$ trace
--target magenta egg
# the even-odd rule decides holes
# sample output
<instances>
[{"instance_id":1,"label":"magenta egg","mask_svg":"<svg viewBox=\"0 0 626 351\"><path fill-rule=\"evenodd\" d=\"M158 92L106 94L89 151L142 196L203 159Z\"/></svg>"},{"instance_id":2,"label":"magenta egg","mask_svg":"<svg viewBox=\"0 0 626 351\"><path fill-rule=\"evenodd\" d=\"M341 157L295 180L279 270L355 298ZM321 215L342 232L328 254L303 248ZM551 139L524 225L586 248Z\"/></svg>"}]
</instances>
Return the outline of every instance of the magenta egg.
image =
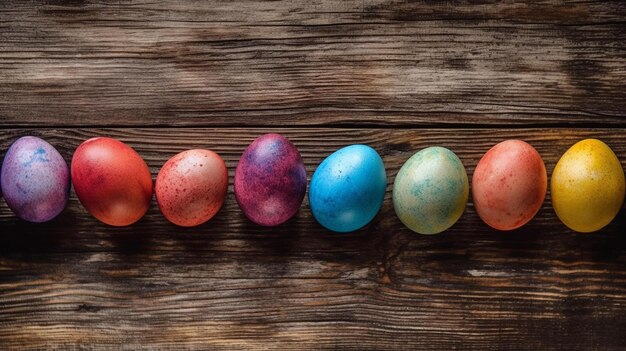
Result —
<instances>
[{"instance_id":1,"label":"magenta egg","mask_svg":"<svg viewBox=\"0 0 626 351\"><path fill-rule=\"evenodd\" d=\"M3 161L1 173L1 187L6 203L17 216L27 221L36 223L49 221L58 215L65 207L70 193L70 173L67 163L54 147L42 139L31 136L27 136L18 139L10 147Z\"/></svg>"},{"instance_id":2,"label":"magenta egg","mask_svg":"<svg viewBox=\"0 0 626 351\"><path fill-rule=\"evenodd\" d=\"M306 191L307 183L306 170L300 154L294 144L286 138L278 134L266 134L253 141L246 149L240 159L236 169L234 181L234 189L236 200L246 217L255 223L265 226L275 226L283 223L296 214L303 200Z\"/></svg>"}]
</instances>

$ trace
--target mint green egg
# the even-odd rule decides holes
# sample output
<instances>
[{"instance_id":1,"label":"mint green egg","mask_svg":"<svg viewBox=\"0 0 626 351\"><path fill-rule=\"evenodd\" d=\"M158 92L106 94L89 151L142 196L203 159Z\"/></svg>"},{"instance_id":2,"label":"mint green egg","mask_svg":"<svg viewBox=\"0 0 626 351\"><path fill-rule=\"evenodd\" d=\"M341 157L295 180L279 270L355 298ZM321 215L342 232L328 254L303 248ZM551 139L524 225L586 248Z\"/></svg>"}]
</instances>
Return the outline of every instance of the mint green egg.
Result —
<instances>
[{"instance_id":1,"label":"mint green egg","mask_svg":"<svg viewBox=\"0 0 626 351\"><path fill-rule=\"evenodd\" d=\"M393 189L393 201L395 212L403 224L413 231L422 234L437 234L450 228L461 216L467 204L469 192L469 185L467 173L460 159L451 151L442 147L429 147L416 153L406 161L399 171L395 179Z\"/></svg>"}]
</instances>

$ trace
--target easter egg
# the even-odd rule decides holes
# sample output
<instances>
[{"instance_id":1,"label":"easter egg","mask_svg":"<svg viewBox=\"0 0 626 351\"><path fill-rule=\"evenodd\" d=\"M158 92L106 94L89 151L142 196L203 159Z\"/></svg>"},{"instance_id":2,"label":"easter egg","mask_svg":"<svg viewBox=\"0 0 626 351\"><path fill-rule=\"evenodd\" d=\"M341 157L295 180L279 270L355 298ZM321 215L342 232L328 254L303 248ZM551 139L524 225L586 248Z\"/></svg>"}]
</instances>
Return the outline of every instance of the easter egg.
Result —
<instances>
[{"instance_id":1,"label":"easter egg","mask_svg":"<svg viewBox=\"0 0 626 351\"><path fill-rule=\"evenodd\" d=\"M547 191L547 173L543 160L537 151L529 144L520 140L508 140L500 143L491 148L481 159L477 165L472 178L472 192L475 209L482 220L490 226L499 230L511 230L521 227L532 219L540 209Z\"/></svg>"},{"instance_id":2,"label":"easter egg","mask_svg":"<svg viewBox=\"0 0 626 351\"><path fill-rule=\"evenodd\" d=\"M214 152L209 150L195 149L181 152L168 160L158 173L155 184L155 193L158 206L165 217L171 222L177 225L186 227L197 226L211 219L219 210L224 202L228 187L228 171L222 158Z\"/></svg>"},{"instance_id":3,"label":"easter egg","mask_svg":"<svg viewBox=\"0 0 626 351\"><path fill-rule=\"evenodd\" d=\"M2 165L0 180L3 195L8 206L18 217L26 221L39 223L48 221L56 217L65 208L70 192L70 174L67 163L56 149L51 145L38 137L26 136L18 139L10 147L4 158Z\"/></svg>"},{"instance_id":4,"label":"easter egg","mask_svg":"<svg viewBox=\"0 0 626 351\"><path fill-rule=\"evenodd\" d=\"M104 137L96 137L83 142L75 151L71 164L71 173L73 185L78 198L89 213L102 222L114 226L126 226L138 221L147 212L152 196L152 180L150 172L144 160L129 146L115 139Z\"/></svg>"},{"instance_id":5,"label":"easter egg","mask_svg":"<svg viewBox=\"0 0 626 351\"><path fill-rule=\"evenodd\" d=\"M403 164L395 179L393 190L393 202L395 211L402 223L415 232L422 234L437 234L451 227L460 217L465 209L469 193L469 184L466 171L460 159L451 151L442 147L430 147L416 153Z\"/></svg>"},{"instance_id":6,"label":"easter egg","mask_svg":"<svg viewBox=\"0 0 626 351\"><path fill-rule=\"evenodd\" d=\"M597 139L586 139L576 143L564 153L554 168L551 179L551 197L554 210L561 221L572 230L579 232L591 232L596 231L604 227L612 221L621 209L625 194L625 179L624 172L619 160L609 146Z\"/></svg>"},{"instance_id":7,"label":"easter egg","mask_svg":"<svg viewBox=\"0 0 626 351\"><path fill-rule=\"evenodd\" d=\"M377 152L369 146L363 145L350 145L336 151L323 160L313 174L309 190L309 202L313 216L323 227L336 232L347 232L354 231L363 227L373 219L380 209L385 195L386 185L386 175L383 161Z\"/></svg>"},{"instance_id":8,"label":"easter egg","mask_svg":"<svg viewBox=\"0 0 626 351\"><path fill-rule=\"evenodd\" d=\"M278 134L266 134L253 141L246 149L240 159L236 168L234 180L234 189L236 200L245 216L253 222L265 226L275 226L283 223L295 215L299 209L305 194L307 185L306 170L300 154L294 144L286 138Z\"/></svg>"}]
</instances>

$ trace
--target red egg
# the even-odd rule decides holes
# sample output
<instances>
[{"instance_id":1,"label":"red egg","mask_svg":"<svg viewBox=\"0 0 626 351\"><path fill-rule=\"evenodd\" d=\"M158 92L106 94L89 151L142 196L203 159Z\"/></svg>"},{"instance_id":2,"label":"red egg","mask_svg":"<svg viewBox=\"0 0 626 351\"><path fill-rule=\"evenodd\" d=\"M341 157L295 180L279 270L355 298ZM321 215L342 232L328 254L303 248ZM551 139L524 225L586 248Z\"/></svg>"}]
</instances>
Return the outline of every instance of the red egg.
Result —
<instances>
[{"instance_id":1,"label":"red egg","mask_svg":"<svg viewBox=\"0 0 626 351\"><path fill-rule=\"evenodd\" d=\"M487 152L480 160L474 172L472 182L472 192L475 209L483 221L492 227L499 230L511 230L522 226L534 217L543 203L547 190L547 173L543 160L537 151L528 143L518 140L507 140L496 145Z\"/></svg>"},{"instance_id":2,"label":"red egg","mask_svg":"<svg viewBox=\"0 0 626 351\"><path fill-rule=\"evenodd\" d=\"M71 161L71 178L76 193L80 201L89 213L104 223L115 226L126 226L138 221L148 210L152 195L152 178L147 165L137 152L127 145L115 139L104 137L97 137L85 141L76 150Z\"/></svg>"},{"instance_id":3,"label":"red egg","mask_svg":"<svg viewBox=\"0 0 626 351\"><path fill-rule=\"evenodd\" d=\"M164 216L171 222L177 225L186 227L197 226L211 219L219 210L224 202L228 187L228 174L226 166L222 158L214 152L209 150L195 149L182 152L169 159L162 167L156 179L155 190L157 202Z\"/></svg>"}]
</instances>

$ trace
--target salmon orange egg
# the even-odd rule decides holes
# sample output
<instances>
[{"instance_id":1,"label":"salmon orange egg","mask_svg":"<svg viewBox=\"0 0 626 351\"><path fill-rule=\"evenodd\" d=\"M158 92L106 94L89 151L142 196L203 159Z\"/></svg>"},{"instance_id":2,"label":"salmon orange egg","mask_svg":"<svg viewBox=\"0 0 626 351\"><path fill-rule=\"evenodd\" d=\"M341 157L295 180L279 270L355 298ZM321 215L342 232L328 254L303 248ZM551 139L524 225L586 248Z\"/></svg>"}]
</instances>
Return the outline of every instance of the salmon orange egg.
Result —
<instances>
[{"instance_id":1,"label":"salmon orange egg","mask_svg":"<svg viewBox=\"0 0 626 351\"><path fill-rule=\"evenodd\" d=\"M181 152L170 159L165 163L159 172L155 184L155 193L158 206L165 217L171 222L177 225L186 227L197 226L209 220L217 213L224 203L228 187L228 172L223 159L214 151L199 149L194 149Z\"/></svg>"},{"instance_id":2,"label":"salmon orange egg","mask_svg":"<svg viewBox=\"0 0 626 351\"><path fill-rule=\"evenodd\" d=\"M511 230L521 227L532 219L541 207L547 192L547 172L543 161L536 149L526 142L519 140L506 140L492 147L481 159L477 165L472 178L472 192L475 209L482 220L490 226L499 230Z\"/></svg>"}]
</instances>

